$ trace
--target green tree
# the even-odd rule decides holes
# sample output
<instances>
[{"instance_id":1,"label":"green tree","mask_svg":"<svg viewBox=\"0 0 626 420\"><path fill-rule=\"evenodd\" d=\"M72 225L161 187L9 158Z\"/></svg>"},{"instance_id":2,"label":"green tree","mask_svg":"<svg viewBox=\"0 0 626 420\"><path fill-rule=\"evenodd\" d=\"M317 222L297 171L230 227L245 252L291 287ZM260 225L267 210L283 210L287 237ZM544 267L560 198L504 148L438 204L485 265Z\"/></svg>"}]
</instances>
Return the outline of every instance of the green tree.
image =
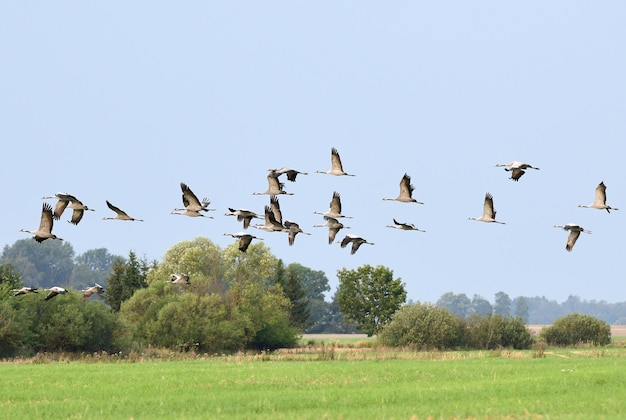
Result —
<instances>
[{"instance_id":1,"label":"green tree","mask_svg":"<svg viewBox=\"0 0 626 420\"><path fill-rule=\"evenodd\" d=\"M475 294L474 295L471 302L471 314L477 314L483 316L490 315L493 311L491 303L486 299L479 295Z\"/></svg>"},{"instance_id":2,"label":"green tree","mask_svg":"<svg viewBox=\"0 0 626 420\"><path fill-rule=\"evenodd\" d=\"M62 241L44 241L39 243L31 239L17 240L12 247L5 246L0 260L0 264L11 263L15 269L24 279L28 279L29 285L44 288L67 285L67 282L70 277L74 267L74 251L72 247L68 242Z\"/></svg>"},{"instance_id":3,"label":"green tree","mask_svg":"<svg viewBox=\"0 0 626 420\"><path fill-rule=\"evenodd\" d=\"M436 303L437 306L444 308L451 312L453 314L462 318L466 318L470 314L471 304L471 300L463 293L459 294L455 294L452 292L447 292L440 297Z\"/></svg>"},{"instance_id":4,"label":"green tree","mask_svg":"<svg viewBox=\"0 0 626 420\"><path fill-rule=\"evenodd\" d=\"M115 311L119 311L122 303L128 299L134 294L136 290L146 287L146 274L150 267L148 265L145 259L138 260L134 251L130 251L128 259L126 262L119 258L114 261L112 268L112 273L109 278L105 296L106 303Z\"/></svg>"},{"instance_id":5,"label":"green tree","mask_svg":"<svg viewBox=\"0 0 626 420\"><path fill-rule=\"evenodd\" d=\"M514 316L519 317L526 323L528 323L529 317L529 307L527 302L525 298L520 296L514 299L513 301L514 313L513 311Z\"/></svg>"},{"instance_id":6,"label":"green tree","mask_svg":"<svg viewBox=\"0 0 626 420\"><path fill-rule=\"evenodd\" d=\"M96 282L106 288L108 282L108 278L111 273L114 261L119 258L123 260L122 256L116 256L109 253L106 248L95 249L89 250L79 255L74 258L74 267L69 281L69 285L74 288L79 289L91 286Z\"/></svg>"},{"instance_id":7,"label":"green tree","mask_svg":"<svg viewBox=\"0 0 626 420\"><path fill-rule=\"evenodd\" d=\"M504 292L501 291L495 294L494 309L494 313L501 316L505 317L509 317L511 314L511 310L512 302L509 296Z\"/></svg>"},{"instance_id":8,"label":"green tree","mask_svg":"<svg viewBox=\"0 0 626 420\"><path fill-rule=\"evenodd\" d=\"M463 342L463 324L461 320L446 309L427 303L416 303L405 305L394 314L392 320L382 328L378 336L380 343L386 346L401 347L408 347L418 349L438 349L442 350L456 346Z\"/></svg>"},{"instance_id":9,"label":"green tree","mask_svg":"<svg viewBox=\"0 0 626 420\"><path fill-rule=\"evenodd\" d=\"M6 263L1 265L0 266L0 299L4 296L10 294L12 289L18 289L22 287L20 274L16 271L11 263Z\"/></svg>"},{"instance_id":10,"label":"green tree","mask_svg":"<svg viewBox=\"0 0 626 420\"><path fill-rule=\"evenodd\" d=\"M392 270L380 265L375 268L369 265L364 265L355 270L341 269L337 274L339 281L337 292L337 301L341 311L348 321L354 323L361 331L369 336L376 334L386 324L405 301L407 293L401 279L394 279Z\"/></svg>"},{"instance_id":11,"label":"green tree","mask_svg":"<svg viewBox=\"0 0 626 420\"><path fill-rule=\"evenodd\" d=\"M306 297L306 291L302 284L302 279L299 275L299 270L293 269L289 266L285 269L282 260L278 260L276 269L275 282L280 285L285 295L289 300L291 304L290 313L290 325L301 331L310 325L308 321L310 314L309 301Z\"/></svg>"},{"instance_id":12,"label":"green tree","mask_svg":"<svg viewBox=\"0 0 626 420\"><path fill-rule=\"evenodd\" d=\"M602 346L610 344L611 338L610 326L605 322L591 316L577 313L574 313L558 319L550 326L542 329L540 336L548 343L554 345L559 345L563 346L589 343Z\"/></svg>"}]
</instances>

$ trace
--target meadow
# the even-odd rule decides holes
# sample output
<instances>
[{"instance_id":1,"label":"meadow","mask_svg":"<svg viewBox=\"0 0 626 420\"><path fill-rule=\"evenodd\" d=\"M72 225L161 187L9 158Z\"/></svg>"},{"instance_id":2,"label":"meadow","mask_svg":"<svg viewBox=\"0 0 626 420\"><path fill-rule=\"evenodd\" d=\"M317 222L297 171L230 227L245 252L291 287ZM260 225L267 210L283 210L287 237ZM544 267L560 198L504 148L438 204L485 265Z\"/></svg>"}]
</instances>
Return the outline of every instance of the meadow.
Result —
<instances>
[{"instance_id":1,"label":"meadow","mask_svg":"<svg viewBox=\"0 0 626 420\"><path fill-rule=\"evenodd\" d=\"M49 355L28 359L0 363L0 410L4 418L137 419L157 418L282 419L396 419L457 418L620 418L626 409L626 348L621 344L607 348L545 349L524 351L414 352L377 349L352 343L340 346L317 342L296 351L251 355L194 355L166 360L138 354L132 356L86 355L79 360Z\"/></svg>"}]
</instances>

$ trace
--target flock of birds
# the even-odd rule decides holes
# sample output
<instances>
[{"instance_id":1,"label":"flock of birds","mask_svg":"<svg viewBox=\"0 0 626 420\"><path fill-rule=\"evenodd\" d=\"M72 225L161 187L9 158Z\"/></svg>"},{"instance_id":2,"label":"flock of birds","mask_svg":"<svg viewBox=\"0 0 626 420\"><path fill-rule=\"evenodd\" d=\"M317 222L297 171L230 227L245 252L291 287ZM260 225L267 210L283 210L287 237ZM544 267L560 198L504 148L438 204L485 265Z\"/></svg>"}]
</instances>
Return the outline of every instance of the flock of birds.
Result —
<instances>
[{"instance_id":1,"label":"flock of birds","mask_svg":"<svg viewBox=\"0 0 626 420\"><path fill-rule=\"evenodd\" d=\"M265 191L252 193L256 195L270 195L270 201L261 215L247 209L228 208L227 216L234 216L243 225L243 231L223 234L237 239L240 252L246 252L253 240L264 240L246 231L250 226L268 232L287 232L289 246L293 245L298 234L311 235L292 220L283 219L278 199L282 195L294 195L285 190L285 184L280 180L283 175L289 181L294 183L299 175L308 175L308 173L284 167L279 169L269 169L267 177L268 187ZM34 239L39 242L49 239L63 240L52 233L54 220L59 220L66 209L72 209L70 223L78 225L86 211L94 211L69 193L57 193L42 199L57 199L54 211L49 203L43 204L39 228L34 230L20 229L35 236ZM350 229L339 220L352 218L343 214L340 194L335 191L332 195L328 211L314 211L322 216L326 223L312 226L328 228L328 244L335 243L336 235L343 229ZM206 213L217 210L209 207L212 202L206 197L200 201L187 184L180 182L183 207L173 209L171 214L198 217L213 218ZM425 204L413 197L414 187L411 183L411 177L405 173L399 182L399 194L395 197L386 197L382 199L406 203ZM497 219L493 196L487 192L484 199L482 216L467 219L483 222L505 224ZM541 169L523 162L514 161L504 164L500 163L495 165L511 173L510 179L517 182L529 169L538 170ZM617 209L606 204L606 187L602 181L595 190L595 201L588 205L578 205L582 207L605 210L609 212ZM356 176L345 172L337 149L333 147L331 151L331 166L330 170L315 172L336 176ZM554 225L569 232L566 247L566 251L571 251L581 232L592 233L577 224ZM338 242L343 249L351 244L351 254L355 254L362 244L375 245L357 234L347 234ZM144 221L130 216L118 207L106 200L107 207L114 212L115 216L102 218L106 220ZM411 223L401 222L393 218L393 224L386 227L409 231L425 232ZM263 219L264 223L252 224L254 219ZM176 282L183 281L177 278Z\"/></svg>"},{"instance_id":2,"label":"flock of birds","mask_svg":"<svg viewBox=\"0 0 626 420\"><path fill-rule=\"evenodd\" d=\"M91 296L98 295L98 296L102 295L105 291L103 287L97 283L95 283L94 286L81 290L83 296L83 300L88 300ZM48 292L45 298L46 301L51 299L58 295L64 295L69 291L65 288L57 286L53 286L53 287L43 290ZM38 293L38 288L34 287L23 287L19 289L13 289L14 296L27 295L27 294Z\"/></svg>"}]
</instances>

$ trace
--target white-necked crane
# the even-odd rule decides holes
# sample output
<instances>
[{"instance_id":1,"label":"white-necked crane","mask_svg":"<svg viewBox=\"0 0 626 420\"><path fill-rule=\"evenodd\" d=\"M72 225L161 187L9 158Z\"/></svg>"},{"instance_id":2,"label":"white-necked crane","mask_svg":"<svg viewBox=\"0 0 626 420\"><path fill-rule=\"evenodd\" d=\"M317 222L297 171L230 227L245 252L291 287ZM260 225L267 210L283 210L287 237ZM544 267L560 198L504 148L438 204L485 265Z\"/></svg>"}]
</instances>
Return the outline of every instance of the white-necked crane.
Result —
<instances>
[{"instance_id":1,"label":"white-necked crane","mask_svg":"<svg viewBox=\"0 0 626 420\"><path fill-rule=\"evenodd\" d=\"M33 231L25 229L20 229L20 231L29 233L34 235L34 239L38 242L42 243L41 242L47 239L51 239L64 240L58 237L54 234L52 234L53 222L53 218L52 207L47 203L43 203L40 222L39 228Z\"/></svg>"},{"instance_id":2,"label":"white-necked crane","mask_svg":"<svg viewBox=\"0 0 626 420\"><path fill-rule=\"evenodd\" d=\"M496 164L495 167L505 167L505 171L511 172L511 176L510 179L517 182L525 173L525 169L532 169L539 170L540 168L532 166L530 164L518 161L513 161L506 164Z\"/></svg>"},{"instance_id":3,"label":"white-necked crane","mask_svg":"<svg viewBox=\"0 0 626 420\"><path fill-rule=\"evenodd\" d=\"M174 214L184 215L192 217L197 217L201 216L211 218L213 217L202 215L200 212L206 212L215 210L208 207L210 204L210 200L205 196L201 202L186 183L181 182L180 185L182 192L182 196L183 208L175 208L170 214Z\"/></svg>"},{"instance_id":4,"label":"white-necked crane","mask_svg":"<svg viewBox=\"0 0 626 420\"><path fill-rule=\"evenodd\" d=\"M411 203L424 204L423 202L420 202L413 198L412 195L415 187L411 183L411 178L406 172L402 178L399 185L400 189L399 195L395 198L383 198L383 200L396 201L407 203Z\"/></svg>"},{"instance_id":5,"label":"white-necked crane","mask_svg":"<svg viewBox=\"0 0 626 420\"><path fill-rule=\"evenodd\" d=\"M347 234L340 243L341 247L344 248L349 244L352 243L351 251L351 255L356 253L356 252L362 244L374 245L374 243L370 242L359 236L351 234Z\"/></svg>"},{"instance_id":6,"label":"white-necked crane","mask_svg":"<svg viewBox=\"0 0 626 420\"><path fill-rule=\"evenodd\" d=\"M494 223L505 224L505 222L500 222L495 219L496 215L496 211L493 204L493 198L490 193L486 193L484 201L483 213L480 217L476 218L469 217L468 220L473 220L485 222L490 223Z\"/></svg>"},{"instance_id":7,"label":"white-necked crane","mask_svg":"<svg viewBox=\"0 0 626 420\"><path fill-rule=\"evenodd\" d=\"M116 213L116 216L112 217L104 217L103 220L114 220L135 221L144 221L141 219L137 219L128 215L128 214L119 208L112 204L107 200L106 199L106 203L109 208Z\"/></svg>"},{"instance_id":8,"label":"white-necked crane","mask_svg":"<svg viewBox=\"0 0 626 420\"><path fill-rule=\"evenodd\" d=\"M560 228L564 230L569 231L569 233L565 249L569 252L572 250L581 232L584 232L591 235L591 231L585 229L581 226L577 224L573 223L569 223L564 225L555 225L554 228Z\"/></svg>"},{"instance_id":9,"label":"white-necked crane","mask_svg":"<svg viewBox=\"0 0 626 420\"><path fill-rule=\"evenodd\" d=\"M49 300L60 294L65 294L68 292L65 288L57 286L53 286L53 287L44 290L49 292L47 296L46 295L45 300Z\"/></svg>"},{"instance_id":10,"label":"white-necked crane","mask_svg":"<svg viewBox=\"0 0 626 420\"><path fill-rule=\"evenodd\" d=\"M253 239L263 240L263 239L247 233L243 232L239 232L237 233L225 233L224 236L230 236L239 240L238 249L242 252L246 252Z\"/></svg>"},{"instance_id":11,"label":"white-necked crane","mask_svg":"<svg viewBox=\"0 0 626 420\"><path fill-rule=\"evenodd\" d=\"M325 212L314 211L314 214L320 214L324 216L328 216L336 219L339 218L351 218L350 216L346 216L341 214L342 208L341 198L339 193L335 191L333 194L330 204L329 210Z\"/></svg>"},{"instance_id":12,"label":"white-necked crane","mask_svg":"<svg viewBox=\"0 0 626 420\"><path fill-rule=\"evenodd\" d=\"M620 210L617 208L611 207L606 204L606 187L603 181L595 188L595 199L593 203L589 205L578 205L578 207L585 208L590 208L602 210L605 209L609 214L611 210Z\"/></svg>"},{"instance_id":13,"label":"white-necked crane","mask_svg":"<svg viewBox=\"0 0 626 420\"><path fill-rule=\"evenodd\" d=\"M256 218L263 219L263 218L254 212L246 209L238 209L228 208L229 213L225 213L225 216L236 216L238 222L243 222L243 228L246 229L248 228L250 224L252 219Z\"/></svg>"},{"instance_id":14,"label":"white-necked crane","mask_svg":"<svg viewBox=\"0 0 626 420\"><path fill-rule=\"evenodd\" d=\"M328 242L330 246L334 241L338 232L342 229L350 229L350 227L345 226L341 223L335 218L328 216L324 216L326 223L323 225L313 225L313 227L328 227Z\"/></svg>"},{"instance_id":15,"label":"white-necked crane","mask_svg":"<svg viewBox=\"0 0 626 420\"><path fill-rule=\"evenodd\" d=\"M317 173L328 174L338 176L356 176L353 174L351 174L344 172L340 156L336 148L332 147L331 150L331 169L327 171L323 171L319 170L315 172Z\"/></svg>"},{"instance_id":16,"label":"white-necked crane","mask_svg":"<svg viewBox=\"0 0 626 420\"><path fill-rule=\"evenodd\" d=\"M395 218L393 219L394 225L386 225L386 227L391 228L393 228L403 230L409 230L423 232L427 232L424 230L422 230L418 228L413 224L412 223L398 222Z\"/></svg>"}]
</instances>

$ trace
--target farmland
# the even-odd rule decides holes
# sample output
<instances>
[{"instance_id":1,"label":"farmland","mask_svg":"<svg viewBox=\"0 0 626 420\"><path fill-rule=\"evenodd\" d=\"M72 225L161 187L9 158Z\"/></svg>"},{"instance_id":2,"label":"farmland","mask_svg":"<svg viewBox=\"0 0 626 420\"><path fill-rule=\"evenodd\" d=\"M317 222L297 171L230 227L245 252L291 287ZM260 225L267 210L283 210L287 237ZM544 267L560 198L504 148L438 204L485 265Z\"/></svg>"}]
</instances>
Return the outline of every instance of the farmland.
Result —
<instances>
[{"instance_id":1,"label":"farmland","mask_svg":"<svg viewBox=\"0 0 626 420\"><path fill-rule=\"evenodd\" d=\"M6 418L226 418L353 419L376 418L615 418L626 409L625 395L626 349L622 341L603 349L591 347L518 351L407 352L359 346L360 341L348 342L341 350L327 346L308 353L304 347L300 353L281 352L252 355L197 355L167 361L144 355L86 355L80 360L49 356L0 364L1 409Z\"/></svg>"}]
</instances>

